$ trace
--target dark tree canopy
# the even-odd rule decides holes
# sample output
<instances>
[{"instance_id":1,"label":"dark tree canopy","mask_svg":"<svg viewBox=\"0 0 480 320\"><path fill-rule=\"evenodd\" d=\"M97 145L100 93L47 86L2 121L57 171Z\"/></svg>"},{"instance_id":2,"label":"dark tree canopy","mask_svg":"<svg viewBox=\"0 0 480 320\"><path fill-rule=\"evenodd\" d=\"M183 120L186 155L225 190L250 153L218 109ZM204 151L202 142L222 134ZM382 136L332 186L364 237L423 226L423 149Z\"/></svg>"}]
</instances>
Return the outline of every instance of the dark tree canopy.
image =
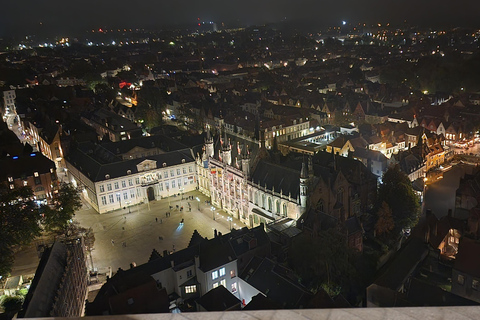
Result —
<instances>
[{"instance_id":1,"label":"dark tree canopy","mask_svg":"<svg viewBox=\"0 0 480 320\"><path fill-rule=\"evenodd\" d=\"M399 233L402 229L412 227L417 223L418 219L420 205L419 204L419 200L413 189L412 184L407 175L401 171L398 165L388 169L383 176L382 183L379 188L377 206L379 209L384 201L392 211L393 219L395 226L395 230Z\"/></svg>"},{"instance_id":2,"label":"dark tree canopy","mask_svg":"<svg viewBox=\"0 0 480 320\"><path fill-rule=\"evenodd\" d=\"M54 194L53 202L53 206L47 207L45 209L45 217L44 221L46 229L50 231L57 231L63 232L70 222L74 215L75 211L81 208L82 204L79 194L79 190L69 183L62 183L57 193Z\"/></svg>"}]
</instances>

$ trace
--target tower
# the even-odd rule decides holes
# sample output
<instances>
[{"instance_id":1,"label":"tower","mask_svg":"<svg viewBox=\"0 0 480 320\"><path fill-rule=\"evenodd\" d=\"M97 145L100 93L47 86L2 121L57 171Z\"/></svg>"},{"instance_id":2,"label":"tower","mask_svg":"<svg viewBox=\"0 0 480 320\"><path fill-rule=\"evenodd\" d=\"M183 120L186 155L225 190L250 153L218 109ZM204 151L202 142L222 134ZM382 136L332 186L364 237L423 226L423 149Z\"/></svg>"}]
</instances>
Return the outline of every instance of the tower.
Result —
<instances>
[{"instance_id":1,"label":"tower","mask_svg":"<svg viewBox=\"0 0 480 320\"><path fill-rule=\"evenodd\" d=\"M207 157L213 157L214 155L214 143L213 139L210 134L210 130L208 129L207 129L207 135L205 143L205 152Z\"/></svg>"},{"instance_id":2,"label":"tower","mask_svg":"<svg viewBox=\"0 0 480 320\"><path fill-rule=\"evenodd\" d=\"M228 140L227 139L227 135L225 130L225 135L224 142L222 148L222 159L225 164L230 165L231 165L232 160L231 153L231 146Z\"/></svg>"},{"instance_id":3,"label":"tower","mask_svg":"<svg viewBox=\"0 0 480 320\"><path fill-rule=\"evenodd\" d=\"M250 155L246 145L245 143L243 153L242 151L241 164L242 170L246 177L249 177L250 171Z\"/></svg>"},{"instance_id":4,"label":"tower","mask_svg":"<svg viewBox=\"0 0 480 320\"><path fill-rule=\"evenodd\" d=\"M302 162L302 167L300 175L300 197L301 213L303 213L306 211L307 203L308 183L308 174L307 169L304 162Z\"/></svg>"}]
</instances>

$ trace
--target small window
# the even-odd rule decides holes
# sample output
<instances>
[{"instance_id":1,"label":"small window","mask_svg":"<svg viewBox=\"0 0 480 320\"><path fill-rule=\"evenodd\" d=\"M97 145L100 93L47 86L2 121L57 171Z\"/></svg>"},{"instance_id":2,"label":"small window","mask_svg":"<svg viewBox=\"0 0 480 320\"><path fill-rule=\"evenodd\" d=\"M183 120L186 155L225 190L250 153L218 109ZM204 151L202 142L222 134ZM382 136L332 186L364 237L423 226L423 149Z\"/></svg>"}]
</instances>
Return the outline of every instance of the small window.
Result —
<instances>
[{"instance_id":1,"label":"small window","mask_svg":"<svg viewBox=\"0 0 480 320\"><path fill-rule=\"evenodd\" d=\"M237 291L237 286L236 282L232 284L231 287L231 292L234 293Z\"/></svg>"},{"instance_id":2,"label":"small window","mask_svg":"<svg viewBox=\"0 0 480 320\"><path fill-rule=\"evenodd\" d=\"M117 182L114 183L114 188L117 189L119 189L119 183Z\"/></svg>"},{"instance_id":3,"label":"small window","mask_svg":"<svg viewBox=\"0 0 480 320\"><path fill-rule=\"evenodd\" d=\"M218 271L214 271L213 273L212 271L212 280L214 280L218 278Z\"/></svg>"},{"instance_id":4,"label":"small window","mask_svg":"<svg viewBox=\"0 0 480 320\"><path fill-rule=\"evenodd\" d=\"M165 163L162 164L164 168L165 167L168 165Z\"/></svg>"},{"instance_id":5,"label":"small window","mask_svg":"<svg viewBox=\"0 0 480 320\"><path fill-rule=\"evenodd\" d=\"M8 182L13 182L13 177L8 177Z\"/></svg>"},{"instance_id":6,"label":"small window","mask_svg":"<svg viewBox=\"0 0 480 320\"><path fill-rule=\"evenodd\" d=\"M26 186L28 185L28 183L25 179L25 181L23 181L23 185Z\"/></svg>"},{"instance_id":7,"label":"small window","mask_svg":"<svg viewBox=\"0 0 480 320\"><path fill-rule=\"evenodd\" d=\"M131 174L131 170L127 170L127 175L130 174Z\"/></svg>"},{"instance_id":8,"label":"small window","mask_svg":"<svg viewBox=\"0 0 480 320\"><path fill-rule=\"evenodd\" d=\"M10 184L10 189L14 189L14 185L12 184Z\"/></svg>"},{"instance_id":9,"label":"small window","mask_svg":"<svg viewBox=\"0 0 480 320\"><path fill-rule=\"evenodd\" d=\"M34 172L34 177L38 177L39 176L38 172Z\"/></svg>"},{"instance_id":10,"label":"small window","mask_svg":"<svg viewBox=\"0 0 480 320\"><path fill-rule=\"evenodd\" d=\"M477 280L473 279L472 282L472 289L479 291L477 290L479 290L479 286L480 282Z\"/></svg>"},{"instance_id":11,"label":"small window","mask_svg":"<svg viewBox=\"0 0 480 320\"><path fill-rule=\"evenodd\" d=\"M224 286L225 288L226 286L226 280L224 279L220 281L220 285Z\"/></svg>"},{"instance_id":12,"label":"small window","mask_svg":"<svg viewBox=\"0 0 480 320\"><path fill-rule=\"evenodd\" d=\"M109 173L108 175L107 173L105 176L105 179L109 179L110 177Z\"/></svg>"},{"instance_id":13,"label":"small window","mask_svg":"<svg viewBox=\"0 0 480 320\"><path fill-rule=\"evenodd\" d=\"M225 276L225 268L221 268L219 271L219 275L220 277Z\"/></svg>"},{"instance_id":14,"label":"small window","mask_svg":"<svg viewBox=\"0 0 480 320\"><path fill-rule=\"evenodd\" d=\"M458 283L462 285L464 284L465 280L464 276L462 275L458 275L457 280Z\"/></svg>"},{"instance_id":15,"label":"small window","mask_svg":"<svg viewBox=\"0 0 480 320\"><path fill-rule=\"evenodd\" d=\"M185 163L185 159L181 159L183 160L180 162Z\"/></svg>"},{"instance_id":16,"label":"small window","mask_svg":"<svg viewBox=\"0 0 480 320\"><path fill-rule=\"evenodd\" d=\"M112 188L111 184L107 184L107 190L110 191L112 190Z\"/></svg>"},{"instance_id":17,"label":"small window","mask_svg":"<svg viewBox=\"0 0 480 320\"><path fill-rule=\"evenodd\" d=\"M187 278L188 278L192 277L193 273L192 275L192 270L188 270L187 273Z\"/></svg>"},{"instance_id":18,"label":"small window","mask_svg":"<svg viewBox=\"0 0 480 320\"><path fill-rule=\"evenodd\" d=\"M100 185L99 187L99 191L102 192L104 192L104 185Z\"/></svg>"},{"instance_id":19,"label":"small window","mask_svg":"<svg viewBox=\"0 0 480 320\"><path fill-rule=\"evenodd\" d=\"M236 276L235 271L236 270L231 270L230 273L231 278L234 278Z\"/></svg>"},{"instance_id":20,"label":"small window","mask_svg":"<svg viewBox=\"0 0 480 320\"><path fill-rule=\"evenodd\" d=\"M216 288L220 285L218 284L220 283L216 282L212 284L214 285L211 287Z\"/></svg>"},{"instance_id":21,"label":"small window","mask_svg":"<svg viewBox=\"0 0 480 320\"><path fill-rule=\"evenodd\" d=\"M126 186L126 181L122 181L121 184L122 182L122 188L125 188Z\"/></svg>"}]
</instances>

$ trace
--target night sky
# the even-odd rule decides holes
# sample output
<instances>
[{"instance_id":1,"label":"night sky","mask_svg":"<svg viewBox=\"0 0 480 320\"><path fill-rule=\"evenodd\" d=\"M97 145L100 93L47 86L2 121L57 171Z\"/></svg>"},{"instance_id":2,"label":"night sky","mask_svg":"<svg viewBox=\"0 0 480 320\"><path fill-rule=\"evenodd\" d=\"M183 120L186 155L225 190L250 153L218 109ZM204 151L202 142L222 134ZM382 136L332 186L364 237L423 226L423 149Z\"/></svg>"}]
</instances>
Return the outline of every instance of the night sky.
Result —
<instances>
[{"instance_id":1,"label":"night sky","mask_svg":"<svg viewBox=\"0 0 480 320\"><path fill-rule=\"evenodd\" d=\"M398 0L394 1L388 0L260 0L182 0L158 1L139 0L135 1L119 0L115 1L107 0L15 0L2 3L2 17L0 21L0 35L35 33L42 30L49 31L54 30L58 33L102 27L114 28L123 27L157 27L174 24L194 23L198 16L203 20L212 20L218 23L224 22L228 24L235 21L248 25L269 22L277 22L286 17L288 21L301 21L319 25L338 25L343 19L350 22L385 23L400 23L406 19L413 24L425 25L468 26L480 24L480 1L476 0Z\"/></svg>"}]
</instances>

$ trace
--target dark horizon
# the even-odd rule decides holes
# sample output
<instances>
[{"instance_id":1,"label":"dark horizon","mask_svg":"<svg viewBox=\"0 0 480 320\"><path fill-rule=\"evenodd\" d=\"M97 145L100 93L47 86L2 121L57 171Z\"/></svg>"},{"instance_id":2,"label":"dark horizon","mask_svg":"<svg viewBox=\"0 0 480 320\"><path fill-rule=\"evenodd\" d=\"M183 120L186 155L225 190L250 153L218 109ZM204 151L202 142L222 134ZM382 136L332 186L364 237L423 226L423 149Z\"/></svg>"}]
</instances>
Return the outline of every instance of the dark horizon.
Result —
<instances>
[{"instance_id":1,"label":"dark horizon","mask_svg":"<svg viewBox=\"0 0 480 320\"><path fill-rule=\"evenodd\" d=\"M202 21L214 21L220 26L223 21L226 25L239 24L245 26L284 21L289 21L313 27L340 25L342 20L351 23L390 23L394 25L402 25L404 20L411 25L442 27L461 26L475 27L479 25L477 14L480 10L480 2L465 0L456 1L453 6L451 1L446 0L417 2L413 0L387 3L375 0L356 1L350 0L341 0L334 3L325 4L308 0L298 0L294 2L286 0L278 0L273 4L267 0L221 1L209 0L199 1L187 0L164 3L150 3L146 1L131 3L124 0L118 0L114 5L99 1L68 2L52 0L45 6L45 2L34 2L30 0L6 2L3 7L5 13L0 24L0 36L14 36L30 34L65 34L101 28L143 28L156 29L168 26L183 26L187 24L194 25L199 17Z\"/></svg>"}]
</instances>

